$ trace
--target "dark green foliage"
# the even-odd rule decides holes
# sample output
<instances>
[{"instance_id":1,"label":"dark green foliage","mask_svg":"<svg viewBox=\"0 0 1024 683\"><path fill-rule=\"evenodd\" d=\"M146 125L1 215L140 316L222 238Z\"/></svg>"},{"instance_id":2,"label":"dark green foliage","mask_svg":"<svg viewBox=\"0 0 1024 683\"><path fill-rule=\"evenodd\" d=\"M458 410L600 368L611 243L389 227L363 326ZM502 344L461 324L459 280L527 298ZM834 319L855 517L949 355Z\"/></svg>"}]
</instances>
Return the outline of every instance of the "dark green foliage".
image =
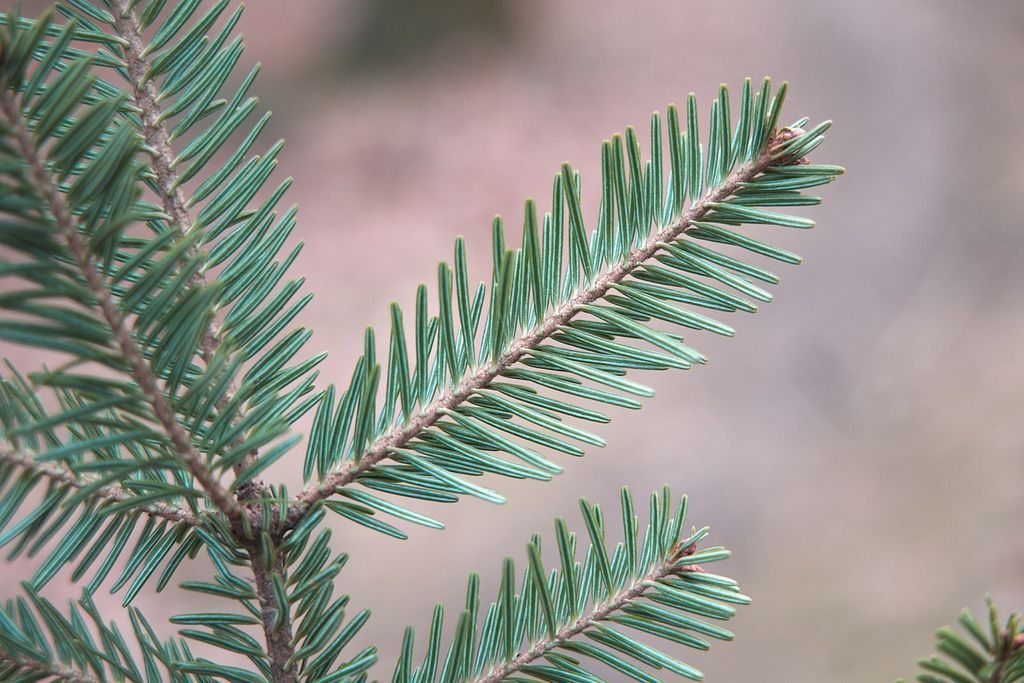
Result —
<instances>
[{"instance_id":1,"label":"dark green foliage","mask_svg":"<svg viewBox=\"0 0 1024 683\"><path fill-rule=\"evenodd\" d=\"M270 182L282 143L254 152L266 120L250 91L257 71L234 75L244 44L235 32L242 8L229 0L70 0L56 5L63 22L0 15L0 339L53 354L51 367L0 372L0 544L10 556L42 556L26 594L0 617L0 668L6 680L96 680L367 681L377 649L353 642L369 615L333 592L347 555L333 550L330 532L318 528L328 514L404 539L406 522L439 529L441 522L394 502L401 498L451 503L467 494L500 503L502 495L470 479L487 474L546 480L564 469L560 459L605 444L595 426L608 421L601 404L636 409L652 393L630 371L685 369L707 360L690 342L693 332L734 333L719 315L756 311L778 279L761 262L799 263L799 256L750 236L749 226L812 227L813 221L784 212L820 202L804 191L831 182L843 169L807 161L830 123L778 125L786 88L744 83L735 112L723 85L701 134L695 98L654 117L643 145L632 127L601 146L602 180L595 225L586 225L581 178L568 164L555 176L549 212L526 201L521 237L507 243L502 219L494 220L490 281L471 283L465 242L457 239L452 262L439 264L434 292L421 285L410 316L393 304L386 350L370 329L347 385L316 385L320 355L304 351L311 332L293 323L310 298L290 269L301 246L289 247L296 211L277 207L291 181ZM442 656L440 608L419 665L408 630L395 681L601 680L588 666L649 683L658 669L696 679L702 674L668 652L678 646L701 649L732 634L707 620L727 620L746 599L731 580L704 572L699 565L728 556L724 549L696 547L706 531L683 531L684 504L672 512L667 490L651 498L649 525L641 534L628 492L622 494L624 541L609 547L601 510L583 502L586 550L560 519L556 524L557 570L545 570L539 539L532 540L517 589L513 561L506 560L498 600L482 611L475 576L446 656ZM135 610L129 612L135 638L129 645L97 615L90 595L105 585L128 605L147 584L163 591L182 564L205 551L215 574L181 585L212 602L204 611L173 616L184 640L161 641ZM300 439L291 426L314 410L303 469L308 486L296 495L261 478ZM72 581L86 581L84 598L65 617L37 592L69 565ZM231 653L245 668L193 657L185 643Z\"/></svg>"},{"instance_id":2,"label":"dark green foliage","mask_svg":"<svg viewBox=\"0 0 1024 683\"><path fill-rule=\"evenodd\" d=\"M960 631L944 626L936 632L938 654L917 662L924 672L915 679L923 683L1011 683L1024 680L1024 633L1021 629L1021 613L1012 613L1003 626L995 606L987 597L987 623L981 624L969 610L964 609L959 616Z\"/></svg>"}]
</instances>

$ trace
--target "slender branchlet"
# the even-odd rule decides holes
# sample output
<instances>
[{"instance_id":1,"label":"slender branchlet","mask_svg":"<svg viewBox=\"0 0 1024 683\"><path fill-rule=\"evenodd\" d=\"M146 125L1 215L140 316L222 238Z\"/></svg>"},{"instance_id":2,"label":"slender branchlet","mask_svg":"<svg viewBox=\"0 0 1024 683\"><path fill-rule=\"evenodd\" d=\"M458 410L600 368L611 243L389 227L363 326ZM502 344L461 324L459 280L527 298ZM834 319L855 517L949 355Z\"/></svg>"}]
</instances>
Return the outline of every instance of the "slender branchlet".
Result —
<instances>
[{"instance_id":1,"label":"slender branchlet","mask_svg":"<svg viewBox=\"0 0 1024 683\"><path fill-rule=\"evenodd\" d=\"M173 445L175 451L205 491L213 504L232 520L237 521L242 513L239 505L208 468L199 453L193 448L188 434L177 421L174 412L168 404L148 364L133 338L126 322L116 304L79 232L75 219L65 204L55 181L51 176L30 132L22 121L17 103L13 94L5 90L0 95L0 110L11 130L37 190L45 202L76 266L82 274L100 312L113 335L115 343L131 369L131 373L153 410L155 416Z\"/></svg>"},{"instance_id":2,"label":"slender branchlet","mask_svg":"<svg viewBox=\"0 0 1024 683\"><path fill-rule=\"evenodd\" d=\"M688 573L703 572L703 568L697 565L680 565L680 558L693 554L696 550L696 544L692 544L676 553L674 557L658 562L645 574L581 615L577 620L558 631L555 637L539 641L507 663L481 676L472 679L472 683L498 683L520 671L522 667L540 658L563 643L577 637L592 625L605 619L637 599L650 589L653 583L670 576L681 576Z\"/></svg>"},{"instance_id":3,"label":"slender branchlet","mask_svg":"<svg viewBox=\"0 0 1024 683\"><path fill-rule=\"evenodd\" d=\"M7 463L72 488L79 489L93 486L94 482L88 478L80 476L60 466L38 462L33 455L18 450L0 446L0 461ZM135 508L149 515L167 520L174 523L184 523L194 527L200 524L200 519L189 510L163 502L141 505ZM119 486L113 485L94 487L89 494L90 498L101 501L116 502L130 501L135 497L132 493Z\"/></svg>"},{"instance_id":4,"label":"slender branchlet","mask_svg":"<svg viewBox=\"0 0 1024 683\"><path fill-rule=\"evenodd\" d=\"M153 65L146 53L146 44L139 21L129 2L121 1L114 29L123 42L123 51L130 88L130 94L139 113L142 125L140 132L151 151L152 169L161 204L181 239L194 229L194 220L191 214L174 165L175 156L168 129L162 117L163 111L158 101L156 86L147 75ZM210 363L222 342L221 333L213 317L199 340L199 353L204 362ZM220 411L229 405L238 388L233 381L217 398L216 405ZM234 464L234 470L238 475L254 462L258 454L254 451ZM263 487L259 481L252 481L240 491L240 498L248 498ZM190 285L205 286L206 279L202 269L198 269L190 275ZM194 244L189 247L189 253L194 256L200 248ZM237 445L245 437L240 435L231 445Z\"/></svg>"},{"instance_id":5,"label":"slender branchlet","mask_svg":"<svg viewBox=\"0 0 1024 683\"><path fill-rule=\"evenodd\" d=\"M33 680L69 681L75 683L100 683L96 678L70 669L54 668L43 663L20 658L0 650L0 664L9 663L23 671L31 671L34 676Z\"/></svg>"},{"instance_id":6,"label":"slender branchlet","mask_svg":"<svg viewBox=\"0 0 1024 683\"><path fill-rule=\"evenodd\" d=\"M142 122L142 134L152 153L152 167L162 206L182 238L194 228L194 221L187 204L174 163L175 156L169 132L163 118L155 84L147 76L151 66L139 21L129 2L122 0L113 28L123 41L123 49L131 92ZM295 665L288 662L294 652L287 605L277 606L268 571L283 571L283 567L265 568L257 546L251 546L249 552L256 586L261 606L261 618L274 681L297 681ZM212 320L200 338L199 353L204 362L210 363L222 342L216 323ZM268 488L260 479L254 479L238 489L236 496L241 503L258 497ZM233 381L217 398L216 405L220 411L229 405L238 388ZM233 466L237 476L255 462L259 453L254 449ZM205 285L205 279L201 269L192 274L192 284ZM273 623L279 610L283 610L283 624L275 628ZM236 447L245 437L241 434L229 444ZM261 522L259 515L250 514L250 521ZM257 522L254 537L260 538Z\"/></svg>"},{"instance_id":7,"label":"slender branchlet","mask_svg":"<svg viewBox=\"0 0 1024 683\"><path fill-rule=\"evenodd\" d=\"M169 132L163 118L155 84L147 76L151 66L139 21L129 2L121 1L113 29L123 41L123 50L131 93L142 123L141 133L152 152L152 167L162 206L182 239L194 228L194 221L187 204L174 163L175 156ZM277 606L268 574L257 548L252 547L249 554L261 607L261 619L275 681L296 681L295 666L287 662L293 653L286 606ZM199 341L199 353L204 362L210 363L223 341L216 323L212 318ZM242 503L258 496L267 489L261 480L256 479L240 487L235 497ZM216 399L216 407L222 411L230 404L238 388L234 381ZM254 450L233 465L237 476L255 462L259 452ZM201 286L207 284L200 268L192 274L190 283ZM285 624L274 629L273 622L278 609L284 609ZM255 522L257 539L260 518L258 514L249 514L250 522ZM236 447L245 437L241 433L229 444ZM192 246L193 255L199 247Z\"/></svg>"},{"instance_id":8,"label":"slender branchlet","mask_svg":"<svg viewBox=\"0 0 1024 683\"><path fill-rule=\"evenodd\" d=\"M390 456L393 449L400 448L438 421L448 411L460 405L520 360L527 352L541 344L577 315L583 306L594 303L607 294L609 290L661 249L663 244L677 238L712 210L712 205L729 197L745 182L755 177L774 162L775 146L769 145L759 156L731 173L715 189L696 201L673 222L655 233L626 259L594 279L527 333L516 341L493 363L470 372L455 386L433 400L416 416L379 437L371 446L336 472L307 488L292 501L287 519L290 526L298 523L311 505L332 495L340 488L348 485Z\"/></svg>"}]
</instances>

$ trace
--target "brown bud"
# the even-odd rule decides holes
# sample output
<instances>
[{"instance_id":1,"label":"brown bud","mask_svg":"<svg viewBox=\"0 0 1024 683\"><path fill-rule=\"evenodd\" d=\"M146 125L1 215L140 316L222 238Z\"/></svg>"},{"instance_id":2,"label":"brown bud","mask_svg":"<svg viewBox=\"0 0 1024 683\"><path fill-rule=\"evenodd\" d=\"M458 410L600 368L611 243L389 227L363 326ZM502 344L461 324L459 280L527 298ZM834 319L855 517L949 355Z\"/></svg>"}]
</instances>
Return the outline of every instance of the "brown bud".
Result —
<instances>
[{"instance_id":1,"label":"brown bud","mask_svg":"<svg viewBox=\"0 0 1024 683\"><path fill-rule=\"evenodd\" d=\"M769 149L780 146L788 141L807 133L805 129L798 127L785 127L780 130L775 130L769 140L768 145ZM804 165L809 164L809 160L805 157L795 157L782 161L782 165Z\"/></svg>"},{"instance_id":2,"label":"brown bud","mask_svg":"<svg viewBox=\"0 0 1024 683\"><path fill-rule=\"evenodd\" d=\"M686 547L677 546L672 555L673 561L677 561L684 557L694 554L697 548L697 543L692 543Z\"/></svg>"}]
</instances>

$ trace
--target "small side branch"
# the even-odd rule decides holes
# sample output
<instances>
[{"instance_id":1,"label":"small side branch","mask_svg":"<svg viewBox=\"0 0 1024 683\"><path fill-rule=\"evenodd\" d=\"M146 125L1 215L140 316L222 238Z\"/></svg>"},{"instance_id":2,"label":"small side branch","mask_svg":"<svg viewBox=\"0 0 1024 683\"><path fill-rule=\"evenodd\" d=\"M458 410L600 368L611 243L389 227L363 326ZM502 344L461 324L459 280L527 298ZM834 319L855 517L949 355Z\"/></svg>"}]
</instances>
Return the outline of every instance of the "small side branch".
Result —
<instances>
[{"instance_id":1,"label":"small side branch","mask_svg":"<svg viewBox=\"0 0 1024 683\"><path fill-rule=\"evenodd\" d=\"M162 207L176 228L180 239L194 230L194 220L188 209L185 195L180 186L180 178L174 166L175 155L171 144L169 131L162 117L163 111L157 99L158 92L153 82L146 77L153 64L146 54L146 44L139 21L129 2L125 1L119 5L114 29L124 43L124 55L132 97L142 122L141 132L147 145L151 150L152 168ZM207 363L211 362L222 342L220 330L212 319L200 338L200 357ZM231 383L219 396L216 403L217 410L223 410L231 401L238 388L235 383ZM254 450L234 465L235 474L240 474L254 462L258 454ZM240 491L240 498L248 498L263 488L261 482L253 481ZM207 282L201 268L190 275L189 284L203 287ZM195 255L199 248L193 245L188 253ZM245 436L239 436L232 445L240 444Z\"/></svg>"},{"instance_id":2,"label":"small side branch","mask_svg":"<svg viewBox=\"0 0 1024 683\"><path fill-rule=\"evenodd\" d=\"M38 462L29 454L0 445L0 461L20 468L76 489L84 488L94 483L89 479L80 477L62 467ZM156 503L139 506L139 510L147 514L167 520L173 523L184 523L190 526L197 526L201 523L198 517L186 509L166 503ZM102 486L93 490L90 495L96 499L112 502L129 501L134 498L133 494L118 486Z\"/></svg>"},{"instance_id":3,"label":"small side branch","mask_svg":"<svg viewBox=\"0 0 1024 683\"><path fill-rule=\"evenodd\" d=\"M77 671L53 667L42 662L30 661L12 655L0 650L0 665L6 663L17 667L22 670L31 671L39 680L43 679L59 681L67 681L77 683L100 683L97 679Z\"/></svg>"},{"instance_id":4,"label":"small side branch","mask_svg":"<svg viewBox=\"0 0 1024 683\"><path fill-rule=\"evenodd\" d=\"M474 679L470 683L497 683L518 672L525 666L542 657L551 650L580 635L590 626L607 618L644 594L650 587L652 583L670 576L704 571L699 565L678 565L679 558L693 554L696 549L696 545L691 545L676 554L674 559L665 560L657 564L644 575L604 602L593 607L590 611L583 614L573 623L558 631L554 639L542 640L520 654L516 658L495 670Z\"/></svg>"},{"instance_id":5,"label":"small side branch","mask_svg":"<svg viewBox=\"0 0 1024 683\"><path fill-rule=\"evenodd\" d=\"M445 412L456 408L516 363L528 352L542 343L576 316L583 306L598 301L635 269L658 253L661 244L675 239L692 228L692 224L703 219L712 209L712 205L729 197L745 182L750 181L774 162L774 147L770 146L759 156L733 172L714 190L691 205L676 221L653 234L644 245L633 251L628 259L605 272L554 311L530 332L519 339L492 364L479 369L463 378L458 385L432 401L419 414L381 436L367 450L319 483L311 485L292 500L286 522L291 527L299 522L313 504L334 494L338 489L348 485L373 468L377 463L388 458L393 449L400 448L439 420Z\"/></svg>"},{"instance_id":6,"label":"small side branch","mask_svg":"<svg viewBox=\"0 0 1024 683\"><path fill-rule=\"evenodd\" d=\"M145 396L178 455L208 495L213 504L236 523L242 514L240 506L219 482L193 447L188 434L177 421L144 357L138 348L124 319L93 260L92 256L81 236L74 218L66 205L37 148L34 140L21 118L20 111L13 94L5 90L0 95L0 110L14 134L15 142L26 163L37 190L48 206L57 227L76 265L84 277L102 315L114 336L117 347L131 368L131 374Z\"/></svg>"},{"instance_id":7,"label":"small side branch","mask_svg":"<svg viewBox=\"0 0 1024 683\"><path fill-rule=\"evenodd\" d=\"M143 137L152 151L152 166L163 209L175 226L180 238L191 232L195 225L179 183L180 178L174 165L175 156L154 83L146 77L152 65L146 54L146 44L139 21L127 0L118 3L115 31L124 42L124 54L132 97L140 113ZM278 605L273 583L273 574L283 575L284 566L278 558L272 567L265 566L263 543L275 543L270 537L256 532L250 541L241 534L236 534L245 547L249 556L261 609L261 618L273 681L287 683L297 681L297 669L290 659L294 653L288 605ZM201 335L199 353L205 363L211 362L222 342L219 328L212 321ZM260 496L267 488L260 479L254 479L238 489L236 496L240 505ZM223 411L230 404L239 387L233 382L217 397L216 408ZM253 450L233 466L237 476L255 462L259 452ZM191 277L190 284L201 286L206 285L202 270L197 270ZM244 440L245 435L241 434L229 445L234 448ZM252 510L246 512L252 518Z\"/></svg>"}]
</instances>

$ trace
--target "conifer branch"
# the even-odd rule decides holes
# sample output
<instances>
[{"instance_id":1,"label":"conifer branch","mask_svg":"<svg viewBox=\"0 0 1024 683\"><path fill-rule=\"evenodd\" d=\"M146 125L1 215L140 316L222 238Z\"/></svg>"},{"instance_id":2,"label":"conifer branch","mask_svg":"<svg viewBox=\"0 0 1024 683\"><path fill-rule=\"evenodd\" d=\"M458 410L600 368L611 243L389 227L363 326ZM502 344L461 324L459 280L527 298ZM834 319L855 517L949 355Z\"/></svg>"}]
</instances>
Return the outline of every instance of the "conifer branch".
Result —
<instances>
[{"instance_id":1,"label":"conifer branch","mask_svg":"<svg viewBox=\"0 0 1024 683\"><path fill-rule=\"evenodd\" d=\"M287 519L288 526L296 525L313 504L329 497L370 470L378 463L390 457L394 448L400 448L444 416L445 412L456 408L543 342L576 316L582 307L601 299L613 287L662 248L663 244L682 235L713 209L713 205L726 199L740 187L777 161L778 146L787 140L780 138L769 143L759 156L733 172L711 192L695 202L673 222L652 235L642 246L632 251L629 258L605 272L554 311L530 332L517 340L493 363L468 374L453 388L435 399L417 415L404 424L397 426L377 439L368 449L322 481L309 486L292 501Z\"/></svg>"},{"instance_id":2,"label":"conifer branch","mask_svg":"<svg viewBox=\"0 0 1024 683\"><path fill-rule=\"evenodd\" d=\"M525 666L540 658L563 643L577 637L594 624L605 619L640 597L651 588L652 583L671 576L680 576L690 573L706 571L698 565L678 565L681 558L693 554L696 550L696 543L677 551L675 557L657 563L645 574L600 604L593 606L590 610L583 614L572 624L558 631L556 638L542 640L496 670L472 679L472 683L497 683L518 672Z\"/></svg>"},{"instance_id":3,"label":"conifer branch","mask_svg":"<svg viewBox=\"0 0 1024 683\"><path fill-rule=\"evenodd\" d=\"M0 649L0 671L5 670L8 665L24 671L31 671L33 675L50 680L61 681L69 681L75 683L100 683L96 678L70 669L54 668L43 663L24 659L18 658Z\"/></svg>"},{"instance_id":4,"label":"conifer branch","mask_svg":"<svg viewBox=\"0 0 1024 683\"><path fill-rule=\"evenodd\" d=\"M233 521L237 521L241 514L239 505L222 486L193 447L188 434L177 421L144 357L138 348L110 292L105 285L91 255L78 230L74 217L65 204L55 181L51 177L30 133L21 119L15 97L5 89L0 95L0 113L6 119L38 192L44 200L79 270L82 274L101 314L113 334L118 348L130 366L132 375L150 404L158 421L170 439L177 454L210 497L211 502Z\"/></svg>"},{"instance_id":5,"label":"conifer branch","mask_svg":"<svg viewBox=\"0 0 1024 683\"><path fill-rule=\"evenodd\" d=\"M692 680L703 680L703 673L654 645L635 639L634 631L702 651L712 646L704 637L729 641L734 634L705 620L726 621L736 616L734 605L750 604L733 580L705 571L702 565L727 558L730 552L720 547L696 549L708 532L707 526L684 537L686 496L673 511L669 489L652 494L650 520L642 534L632 496L626 488L620 493L624 540L611 546L602 510L582 499L580 505L591 546L583 547L561 518L554 524L559 567L544 567L539 534L527 545L528 567L517 590L513 558L505 558L496 600L488 606L480 601L478 575L470 575L465 600L449 647L441 647L444 607L435 607L426 653L418 665L414 660L415 630L407 627L392 683L459 681L463 683L496 683L503 680L581 681L594 679L581 659L592 659L609 666L635 680L651 683L658 680L641 668L665 669ZM576 558L582 549L584 558L581 564Z\"/></svg>"},{"instance_id":6,"label":"conifer branch","mask_svg":"<svg viewBox=\"0 0 1024 683\"><path fill-rule=\"evenodd\" d=\"M93 480L79 476L65 468L39 462L32 455L10 447L0 446L0 461L20 468L75 489L81 489L94 485ZM176 523L184 523L190 526L198 526L201 520L189 511L181 507L162 502L137 507L141 512ZM110 485L94 488L88 496L94 499L112 502L131 501L135 496L120 486Z\"/></svg>"},{"instance_id":7,"label":"conifer branch","mask_svg":"<svg viewBox=\"0 0 1024 683\"><path fill-rule=\"evenodd\" d=\"M128 1L118 3L118 13L114 25L115 32L124 42L123 50L131 88L131 95L140 113L143 137L152 151L152 166L163 209L175 226L181 240L194 229L194 221L181 188L174 162L175 158L168 129L163 120L156 88L147 75L152 65L146 54L146 44L139 21ZM287 605L279 605L268 571L283 572L283 566L265 567L258 543L274 543L268 536L254 542L248 549L261 609L261 620L274 681L296 681L296 667L290 660L294 653ZM222 341L215 322L213 318L199 340L200 358L210 363ZM235 496L242 503L266 491L266 485L258 478L239 488ZM217 398L216 405L220 411L227 407L239 388L233 380ZM259 454L255 449L232 466L238 476L255 462ZM205 285L206 281L201 269L191 275L191 284ZM228 445L234 447L243 442L245 437L243 432ZM198 249L194 242L191 250L194 254ZM233 422L242 418L239 414Z\"/></svg>"},{"instance_id":8,"label":"conifer branch","mask_svg":"<svg viewBox=\"0 0 1024 683\"><path fill-rule=\"evenodd\" d=\"M493 278L471 289L463 239L456 242L454 266L439 264L436 316L423 284L417 292L414 334L407 345L400 307L393 303L386 363L370 329L347 390L317 389L315 369L325 355L298 356L311 331L291 325L311 297L288 273L300 247L282 253L295 224L295 209L276 212L290 178L260 200L281 146L250 154L270 114L249 125L258 100L248 93L258 68L223 95L244 48L232 2L73 1L59 9L72 22L59 26L0 14L12 37L0 45L3 208L12 220L0 240L21 256L10 269L26 285L0 302L14 322L0 337L73 355L73 363L44 375L61 408L51 412L17 369L3 384L0 457L5 490L0 527L14 518L23 500L45 487L43 503L0 536L31 552L51 539L56 547L25 587L29 598L0 604L0 678L92 681L149 677L161 664L174 680L366 681L377 648L345 652L370 612L346 616L349 597L332 595L347 555L332 552L329 530L313 533L328 511L396 538L406 534L383 517L440 529L440 522L391 502L390 495L450 503L467 494L498 502L499 494L460 478L490 474L544 480L563 469L524 442L577 457L605 440L566 419L605 423L610 417L554 393L635 409L652 390L624 377L631 371L690 367L707 359L662 323L731 336L732 327L677 304L728 312L757 310L757 302L772 298L752 281L779 282L770 271L702 244L712 241L792 264L800 257L724 227L759 223L809 229L814 221L763 209L818 204L800 190L830 183L843 169L803 163L829 126L777 128L786 85L774 97L767 78L756 96L745 80L737 126L733 129L726 87L712 104L709 135L701 136L694 95L689 95L684 133L676 105L669 106L666 149L660 114L652 114L650 160L644 161L634 128L602 145L602 196L596 229L590 232L583 217L579 174L566 164L555 181L551 209L540 222L532 199L526 205L521 248L507 248L501 219L494 222ZM539 535L527 546L528 566L517 593L514 561L506 557L498 597L481 613L478 576L472 574L448 656L441 651L442 607L437 606L422 667L413 665L414 630L407 628L394 683L596 680L578 654L645 682L656 681L642 666L700 680L700 671L644 643L645 634L701 651L734 635L706 620L728 621L749 601L733 580L704 571L702 565L729 557L725 548L696 549L707 528L684 535L686 497L673 512L668 488L651 496L650 519L642 534L630 492L621 492L624 541L610 546L601 508L580 501L589 544L579 562L577 536L556 520L559 569L544 569ZM204 546L217 573L210 581L186 581L182 588L235 602L238 609L174 615L183 638L249 657L254 671L194 658L185 639L161 642L137 610L129 612L138 647L130 647L100 618L89 597L115 566L125 565L113 585L129 604L160 567L158 591ZM287 432L309 410L315 410L302 476L321 478L294 497L257 477L301 438ZM105 553L84 595L66 618L37 591L73 559L75 582ZM116 70L117 86L92 77L93 67ZM89 372L93 363L113 370L116 380ZM95 621L98 640L80 611Z\"/></svg>"},{"instance_id":9,"label":"conifer branch","mask_svg":"<svg viewBox=\"0 0 1024 683\"><path fill-rule=\"evenodd\" d=\"M990 597L986 597L987 618L980 620L968 609L962 610L958 619L960 630L945 626L937 630L936 654L918 661L918 666L926 672L917 676L917 680L926 683L961 683L968 680L983 683L1009 683L1024 680L1024 615L1018 612L1011 613L1005 622L1001 622L997 608Z\"/></svg>"},{"instance_id":10,"label":"conifer branch","mask_svg":"<svg viewBox=\"0 0 1024 683\"><path fill-rule=\"evenodd\" d=\"M151 61L146 54L146 44L139 21L129 2L123 1L119 4L114 29L123 42L123 52L131 89L130 94L139 112L142 124L141 132L146 143L151 150L152 167L162 206L178 233L178 239L182 239L194 229L194 222L179 182L179 177L174 165L175 156L170 139L170 134L162 118L162 109L157 99L157 89L147 75L152 66ZM199 346L200 357L209 364L223 341L212 317L209 325L202 334ZM239 388L235 382L231 382L215 401L218 409L223 411ZM237 476L253 463L258 454L254 451L232 466ZM207 282L202 269L198 269L189 277L189 285L205 286ZM244 499L246 494L264 488L262 482L253 481L239 494ZM194 241L187 252L194 256L200 249ZM242 442L244 435L240 435L231 443L232 447ZM242 418L237 416L235 422Z\"/></svg>"}]
</instances>

